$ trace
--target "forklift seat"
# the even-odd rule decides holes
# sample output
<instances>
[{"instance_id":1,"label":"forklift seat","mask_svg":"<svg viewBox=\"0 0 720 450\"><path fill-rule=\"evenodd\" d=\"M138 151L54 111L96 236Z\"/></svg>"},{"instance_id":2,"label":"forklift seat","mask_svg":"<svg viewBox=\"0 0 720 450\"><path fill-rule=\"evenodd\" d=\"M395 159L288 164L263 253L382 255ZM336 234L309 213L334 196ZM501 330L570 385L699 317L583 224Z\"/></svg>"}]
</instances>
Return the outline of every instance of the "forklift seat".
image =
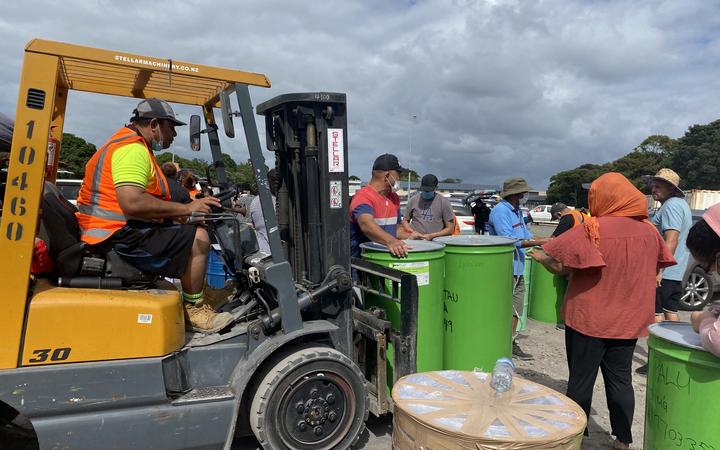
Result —
<instances>
[{"instance_id":1,"label":"forklift seat","mask_svg":"<svg viewBox=\"0 0 720 450\"><path fill-rule=\"evenodd\" d=\"M43 193L40 235L47 244L49 253L55 263L57 275L59 275L60 284L75 287L100 287L114 289L148 287L156 281L157 277L144 273L123 260L117 253L107 246L99 245L91 246L81 241L79 235L79 228L75 214L77 208L65 198L55 184L46 181Z\"/></svg>"}]
</instances>

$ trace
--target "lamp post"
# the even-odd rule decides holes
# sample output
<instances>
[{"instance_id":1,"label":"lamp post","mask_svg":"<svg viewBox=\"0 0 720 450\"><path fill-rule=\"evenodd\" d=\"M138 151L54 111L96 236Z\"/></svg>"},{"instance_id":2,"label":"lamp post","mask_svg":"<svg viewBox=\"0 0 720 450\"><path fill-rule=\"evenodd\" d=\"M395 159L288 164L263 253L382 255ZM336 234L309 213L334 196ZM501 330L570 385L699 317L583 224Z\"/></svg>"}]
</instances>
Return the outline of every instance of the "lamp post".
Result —
<instances>
[{"instance_id":1,"label":"lamp post","mask_svg":"<svg viewBox=\"0 0 720 450\"><path fill-rule=\"evenodd\" d=\"M409 149L408 162L408 166L410 166L412 152L413 134L415 122L417 115L415 114L411 114L411 124ZM407 191L407 196L408 202L410 197L410 188L411 170L408 170Z\"/></svg>"}]
</instances>

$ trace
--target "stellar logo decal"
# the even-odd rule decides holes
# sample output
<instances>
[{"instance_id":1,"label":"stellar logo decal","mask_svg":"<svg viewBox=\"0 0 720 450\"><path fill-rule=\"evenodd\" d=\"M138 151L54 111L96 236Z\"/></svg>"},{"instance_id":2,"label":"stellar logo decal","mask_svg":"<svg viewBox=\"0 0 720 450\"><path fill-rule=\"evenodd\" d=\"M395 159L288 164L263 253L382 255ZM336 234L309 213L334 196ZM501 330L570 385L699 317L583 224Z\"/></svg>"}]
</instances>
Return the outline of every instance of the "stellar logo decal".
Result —
<instances>
[{"instance_id":1,"label":"stellar logo decal","mask_svg":"<svg viewBox=\"0 0 720 450\"><path fill-rule=\"evenodd\" d=\"M197 67L180 64L171 63L171 60L165 61L158 61L119 55L115 55L115 60L121 62L137 64L166 69L174 71L180 71L194 73L199 73L199 68Z\"/></svg>"},{"instance_id":2,"label":"stellar logo decal","mask_svg":"<svg viewBox=\"0 0 720 450\"><path fill-rule=\"evenodd\" d=\"M344 137L342 128L328 128L328 156L329 172L333 173L342 172L345 170L344 163Z\"/></svg>"}]
</instances>

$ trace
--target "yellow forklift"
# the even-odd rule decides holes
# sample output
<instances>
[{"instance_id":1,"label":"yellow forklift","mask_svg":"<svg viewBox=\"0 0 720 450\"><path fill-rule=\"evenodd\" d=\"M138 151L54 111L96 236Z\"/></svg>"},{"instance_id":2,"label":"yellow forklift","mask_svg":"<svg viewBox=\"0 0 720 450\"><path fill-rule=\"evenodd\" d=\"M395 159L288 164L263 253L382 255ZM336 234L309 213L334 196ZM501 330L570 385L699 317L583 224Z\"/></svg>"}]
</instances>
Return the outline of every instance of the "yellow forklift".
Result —
<instances>
[{"instance_id":1,"label":"yellow forklift","mask_svg":"<svg viewBox=\"0 0 720 450\"><path fill-rule=\"evenodd\" d=\"M2 309L0 320L0 448L81 449L229 449L235 436L254 434L265 449L330 449L351 447L363 429L368 407L365 375L353 361L353 320L347 220L348 209L346 95L326 92L282 95L258 106L257 113L266 116L268 148L275 152L279 179L276 216L248 88L271 86L265 75L35 39L25 49L0 229L0 262ZM214 110L221 108L225 134L235 137L233 119L240 116L257 183L272 255L259 252L253 231L223 208L190 220L202 221L220 247L228 275L238 286L223 310L233 314L234 323L214 334L186 334L179 292L172 283L140 273L112 252L90 248L79 242L73 208L53 186L62 150L62 136L67 98L71 91L140 98L158 97L169 102L197 106L205 121L202 127L200 115L190 117L190 148L199 151L203 133L208 139L221 201L226 207L235 193L225 175ZM35 277L30 272L36 238L45 240L56 268L53 273Z\"/></svg>"}]
</instances>

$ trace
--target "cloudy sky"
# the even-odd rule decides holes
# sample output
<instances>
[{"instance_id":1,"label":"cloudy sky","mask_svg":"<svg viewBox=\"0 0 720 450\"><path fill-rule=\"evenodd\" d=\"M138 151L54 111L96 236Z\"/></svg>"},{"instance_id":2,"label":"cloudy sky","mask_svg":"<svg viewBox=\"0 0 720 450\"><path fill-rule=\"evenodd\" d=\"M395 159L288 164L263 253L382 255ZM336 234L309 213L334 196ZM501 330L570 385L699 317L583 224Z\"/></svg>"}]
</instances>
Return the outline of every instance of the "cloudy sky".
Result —
<instances>
[{"instance_id":1,"label":"cloudy sky","mask_svg":"<svg viewBox=\"0 0 720 450\"><path fill-rule=\"evenodd\" d=\"M535 187L544 188L552 174L585 163L603 163L624 155L651 133L680 137L690 125L719 119L720 2L701 0L595 0L395 1L391 0L295 1L102 1L98 0L39 2L28 0L3 4L0 19L0 84L0 111L14 117L23 47L31 38L38 37L157 57L266 73L273 85L271 89L252 88L254 104L288 92L332 91L347 93L350 173L367 180L374 157L389 151L422 174L429 172L474 183L495 184L510 176L525 176ZM65 130L99 145L128 118L136 100L71 93ZM239 161L248 158L243 140L224 140L224 150ZM188 151L186 130L177 137L174 151L183 156L198 156ZM178 106L182 118L197 112ZM210 159L207 145L199 156Z\"/></svg>"}]
</instances>

